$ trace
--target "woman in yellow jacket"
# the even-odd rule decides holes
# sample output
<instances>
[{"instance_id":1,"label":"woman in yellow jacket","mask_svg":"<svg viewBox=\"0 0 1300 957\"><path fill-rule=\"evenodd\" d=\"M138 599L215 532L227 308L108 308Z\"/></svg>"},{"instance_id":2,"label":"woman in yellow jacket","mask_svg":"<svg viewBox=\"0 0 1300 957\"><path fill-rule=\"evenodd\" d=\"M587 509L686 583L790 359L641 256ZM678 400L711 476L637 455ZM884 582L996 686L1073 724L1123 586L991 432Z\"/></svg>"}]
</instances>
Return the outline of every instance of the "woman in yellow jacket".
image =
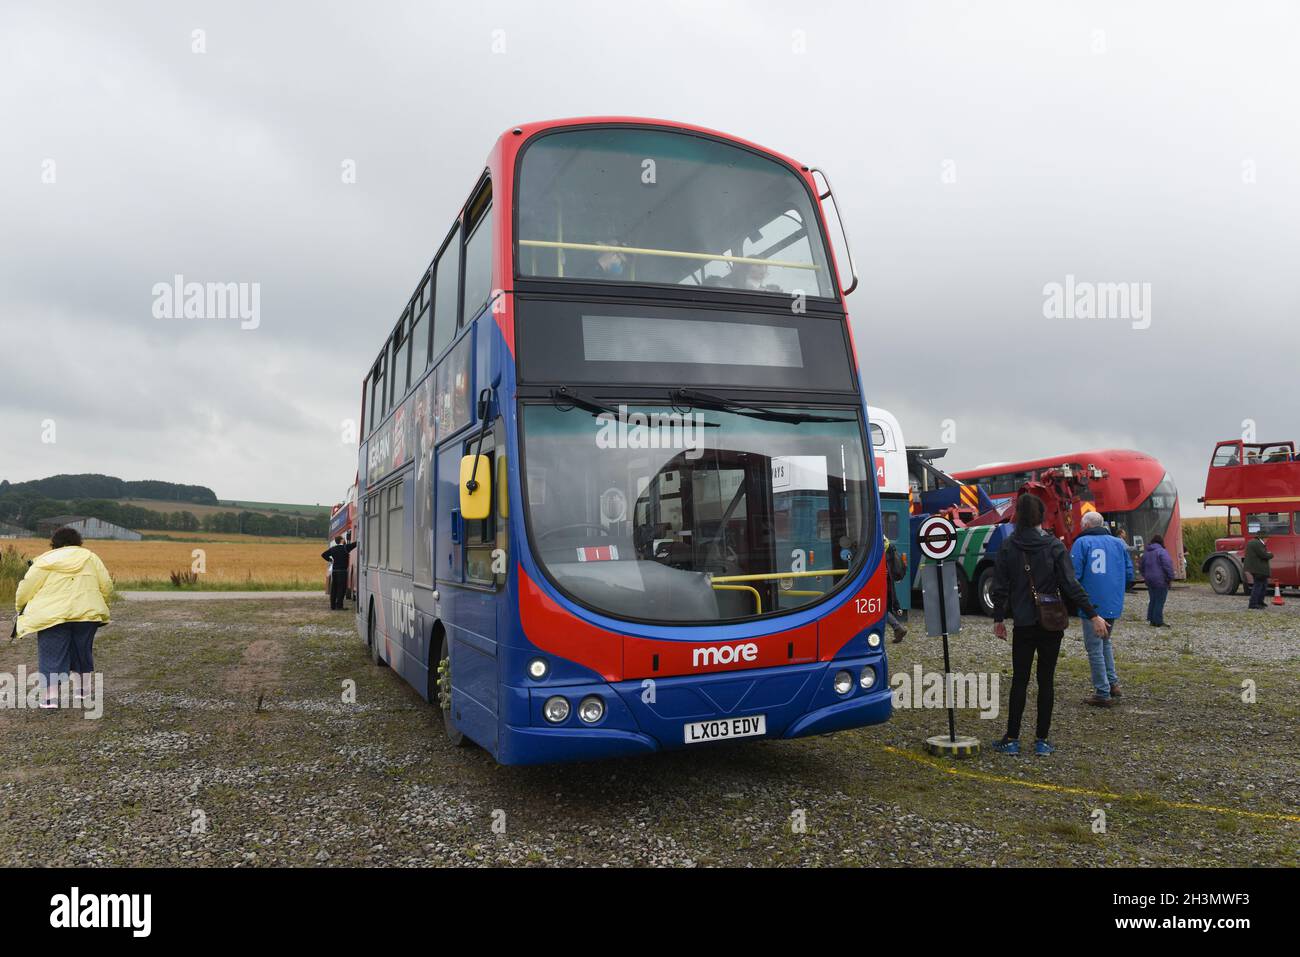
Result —
<instances>
[{"instance_id":1,"label":"woman in yellow jacket","mask_svg":"<svg viewBox=\"0 0 1300 957\"><path fill-rule=\"evenodd\" d=\"M80 673L79 688L73 688L79 699L89 691L93 669L93 641L96 629L109 620L107 600L112 591L112 582L104 565L97 555L82 546L82 538L75 529L64 527L55 531L51 539L51 549L34 560L16 591L17 634L19 638L36 633L38 646L38 667L45 681L46 693L42 708L58 708L59 684L73 673Z\"/></svg>"}]
</instances>

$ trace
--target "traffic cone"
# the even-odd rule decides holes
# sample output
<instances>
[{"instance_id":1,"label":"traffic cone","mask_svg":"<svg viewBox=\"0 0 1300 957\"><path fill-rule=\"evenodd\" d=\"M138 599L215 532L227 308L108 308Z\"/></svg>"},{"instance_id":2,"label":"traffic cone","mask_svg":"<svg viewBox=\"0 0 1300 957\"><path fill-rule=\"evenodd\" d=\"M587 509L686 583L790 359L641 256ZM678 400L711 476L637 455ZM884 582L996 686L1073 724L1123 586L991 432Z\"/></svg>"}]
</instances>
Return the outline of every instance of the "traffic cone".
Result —
<instances>
[{"instance_id":1,"label":"traffic cone","mask_svg":"<svg viewBox=\"0 0 1300 957\"><path fill-rule=\"evenodd\" d=\"M1273 605L1285 605L1280 593L1280 584L1275 582L1275 593L1272 602Z\"/></svg>"}]
</instances>

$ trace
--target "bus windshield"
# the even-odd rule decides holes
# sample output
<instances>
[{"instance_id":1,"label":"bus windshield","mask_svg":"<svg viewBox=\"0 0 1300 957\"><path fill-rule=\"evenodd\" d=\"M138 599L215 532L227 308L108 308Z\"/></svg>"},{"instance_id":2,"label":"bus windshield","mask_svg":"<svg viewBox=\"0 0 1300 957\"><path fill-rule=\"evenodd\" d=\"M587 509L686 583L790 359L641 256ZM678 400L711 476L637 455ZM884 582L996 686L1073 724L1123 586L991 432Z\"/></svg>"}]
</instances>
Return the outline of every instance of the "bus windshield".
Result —
<instances>
[{"instance_id":1,"label":"bus windshield","mask_svg":"<svg viewBox=\"0 0 1300 957\"><path fill-rule=\"evenodd\" d=\"M1166 473L1160 482L1147 498L1130 510L1106 513L1118 530L1124 530L1131 547L1144 547L1154 535L1167 536L1177 498L1177 489L1171 477ZM1166 545L1174 544L1168 541Z\"/></svg>"},{"instance_id":2,"label":"bus windshield","mask_svg":"<svg viewBox=\"0 0 1300 957\"><path fill-rule=\"evenodd\" d=\"M526 506L534 555L559 588L581 603L614 617L670 622L734 621L787 611L821 600L859 568L871 541L869 489L858 415L846 410L798 409L799 414L772 421L763 411L686 410L660 405L621 406L608 412L582 406L533 403L523 407Z\"/></svg>"},{"instance_id":3,"label":"bus windshield","mask_svg":"<svg viewBox=\"0 0 1300 957\"><path fill-rule=\"evenodd\" d=\"M827 257L808 189L796 173L783 164L752 151L702 136L670 131L627 128L573 129L542 136L525 149L518 187L517 262L519 276L702 286L726 289L826 297L834 295Z\"/></svg>"}]
</instances>

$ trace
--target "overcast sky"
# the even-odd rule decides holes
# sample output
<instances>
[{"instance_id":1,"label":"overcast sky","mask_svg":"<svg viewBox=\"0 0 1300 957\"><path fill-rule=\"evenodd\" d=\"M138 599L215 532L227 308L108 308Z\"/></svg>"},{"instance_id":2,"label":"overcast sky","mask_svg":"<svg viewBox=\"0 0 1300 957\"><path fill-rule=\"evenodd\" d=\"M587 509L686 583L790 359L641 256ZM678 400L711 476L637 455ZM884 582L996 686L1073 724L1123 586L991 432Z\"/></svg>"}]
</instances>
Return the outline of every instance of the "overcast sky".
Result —
<instances>
[{"instance_id":1,"label":"overcast sky","mask_svg":"<svg viewBox=\"0 0 1300 957\"><path fill-rule=\"evenodd\" d=\"M591 114L632 114L688 121L736 133L830 172L864 280L849 302L870 402L895 411L910 443L940 443L943 420L955 421L950 468L1101 447L1134 447L1161 458L1179 485L1185 513L1195 510L1212 444L1255 420L1261 439L1300 434L1300 5L1286 2L1000 2L302 3L61 3L6 1L0 9L0 476L14 481L78 471L210 485L224 499L336 502L355 474L355 451L340 440L340 421L357 414L364 370L502 131L522 121ZM196 281L260 283L260 325L153 317L154 285L179 274ZM1045 286L1074 282L1150 284L1149 319L1046 318ZM355 161L356 183L341 182L344 161Z\"/></svg>"}]
</instances>

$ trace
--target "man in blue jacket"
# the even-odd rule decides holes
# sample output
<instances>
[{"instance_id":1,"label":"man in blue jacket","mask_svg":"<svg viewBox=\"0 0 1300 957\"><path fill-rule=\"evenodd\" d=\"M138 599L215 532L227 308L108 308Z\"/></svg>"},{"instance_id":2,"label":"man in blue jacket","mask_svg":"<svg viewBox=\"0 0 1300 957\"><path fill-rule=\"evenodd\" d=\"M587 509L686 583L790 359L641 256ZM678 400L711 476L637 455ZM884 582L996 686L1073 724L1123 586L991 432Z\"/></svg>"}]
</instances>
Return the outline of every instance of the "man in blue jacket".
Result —
<instances>
[{"instance_id":1,"label":"man in blue jacket","mask_svg":"<svg viewBox=\"0 0 1300 957\"><path fill-rule=\"evenodd\" d=\"M1110 634L1104 638L1098 636L1089 619L1080 611L1085 648L1089 659L1094 691L1084 700L1087 704L1099 707L1110 707L1121 694L1115 667L1111 637L1117 620L1122 614L1125 593L1128 585L1135 577L1134 567L1127 546L1121 539L1110 534L1099 511L1088 511L1081 517L1082 530L1070 550L1076 577L1087 593L1099 616L1105 619L1110 627Z\"/></svg>"}]
</instances>

